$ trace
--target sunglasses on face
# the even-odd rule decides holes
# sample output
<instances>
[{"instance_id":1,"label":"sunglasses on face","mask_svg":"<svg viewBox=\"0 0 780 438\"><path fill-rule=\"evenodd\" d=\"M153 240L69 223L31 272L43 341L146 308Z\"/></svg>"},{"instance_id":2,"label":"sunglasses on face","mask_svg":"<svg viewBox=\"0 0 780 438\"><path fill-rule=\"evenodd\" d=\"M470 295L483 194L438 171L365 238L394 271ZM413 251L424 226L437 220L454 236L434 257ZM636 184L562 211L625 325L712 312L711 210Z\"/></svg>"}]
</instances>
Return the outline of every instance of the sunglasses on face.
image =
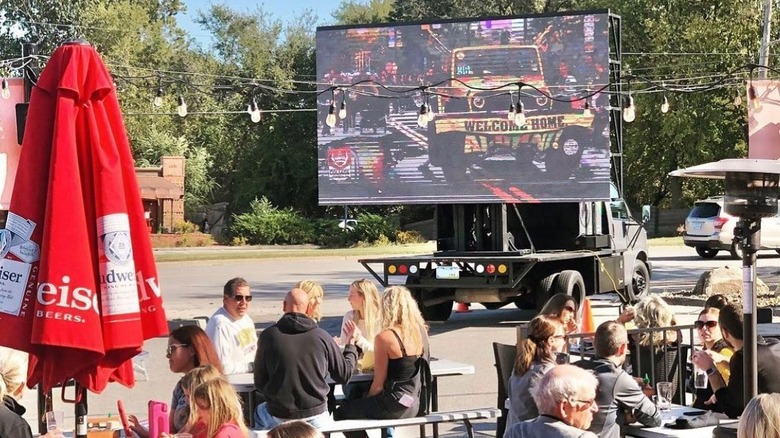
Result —
<instances>
[{"instance_id":1,"label":"sunglasses on face","mask_svg":"<svg viewBox=\"0 0 780 438\"><path fill-rule=\"evenodd\" d=\"M694 327L699 330L703 329L706 325L707 328L713 328L717 326L718 322L713 320L709 321L702 321L698 320L694 322Z\"/></svg>"},{"instance_id":2,"label":"sunglasses on face","mask_svg":"<svg viewBox=\"0 0 780 438\"><path fill-rule=\"evenodd\" d=\"M232 298L237 302L243 302L241 301L251 302L253 297L250 295L234 295Z\"/></svg>"},{"instance_id":3,"label":"sunglasses on face","mask_svg":"<svg viewBox=\"0 0 780 438\"><path fill-rule=\"evenodd\" d=\"M568 305L564 307L564 310L568 310L570 312L574 313L575 311L574 307Z\"/></svg>"}]
</instances>

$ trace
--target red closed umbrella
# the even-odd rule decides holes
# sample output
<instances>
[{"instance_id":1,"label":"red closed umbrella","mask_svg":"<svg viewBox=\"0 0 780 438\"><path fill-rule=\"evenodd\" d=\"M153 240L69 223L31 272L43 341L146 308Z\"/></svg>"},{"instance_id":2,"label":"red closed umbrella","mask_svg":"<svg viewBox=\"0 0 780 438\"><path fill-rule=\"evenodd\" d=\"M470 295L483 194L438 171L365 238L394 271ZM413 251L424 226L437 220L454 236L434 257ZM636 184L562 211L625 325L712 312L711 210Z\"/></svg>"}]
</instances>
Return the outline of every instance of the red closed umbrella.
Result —
<instances>
[{"instance_id":1,"label":"red closed umbrella","mask_svg":"<svg viewBox=\"0 0 780 438\"><path fill-rule=\"evenodd\" d=\"M134 170L134 165L112 78L94 48L85 43L65 43L55 51L42 72L31 97L24 140L6 229L0 232L0 344L30 352L29 386L40 383L45 391L71 377L92 392L101 392L110 380L129 386L134 384L131 358L138 354L145 339L166 335L168 330L150 240Z\"/></svg>"}]
</instances>

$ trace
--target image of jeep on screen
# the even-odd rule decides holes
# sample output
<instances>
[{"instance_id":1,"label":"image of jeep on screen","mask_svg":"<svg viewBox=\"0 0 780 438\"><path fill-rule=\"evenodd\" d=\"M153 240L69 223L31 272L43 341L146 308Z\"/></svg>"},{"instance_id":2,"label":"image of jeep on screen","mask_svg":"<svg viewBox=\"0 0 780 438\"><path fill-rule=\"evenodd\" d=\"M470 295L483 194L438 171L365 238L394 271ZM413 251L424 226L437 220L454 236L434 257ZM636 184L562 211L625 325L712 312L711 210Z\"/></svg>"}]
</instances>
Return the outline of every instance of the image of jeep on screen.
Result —
<instances>
[{"instance_id":1,"label":"image of jeep on screen","mask_svg":"<svg viewBox=\"0 0 780 438\"><path fill-rule=\"evenodd\" d=\"M340 204L556 202L609 199L610 175L609 101L609 47L607 12L361 27L322 27L317 29L318 135L318 166L320 204Z\"/></svg>"}]
</instances>

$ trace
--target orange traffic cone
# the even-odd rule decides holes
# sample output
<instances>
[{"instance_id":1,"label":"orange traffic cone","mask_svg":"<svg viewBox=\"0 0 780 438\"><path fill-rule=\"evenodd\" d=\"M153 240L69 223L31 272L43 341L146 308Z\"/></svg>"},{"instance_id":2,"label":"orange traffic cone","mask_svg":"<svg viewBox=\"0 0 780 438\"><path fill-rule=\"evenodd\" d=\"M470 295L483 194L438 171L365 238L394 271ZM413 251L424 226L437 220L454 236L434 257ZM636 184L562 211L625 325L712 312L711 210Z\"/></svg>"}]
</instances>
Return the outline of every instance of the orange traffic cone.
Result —
<instances>
[{"instance_id":1,"label":"orange traffic cone","mask_svg":"<svg viewBox=\"0 0 780 438\"><path fill-rule=\"evenodd\" d=\"M470 312L469 304L467 303L458 302L456 309L456 313L466 313Z\"/></svg>"},{"instance_id":2,"label":"orange traffic cone","mask_svg":"<svg viewBox=\"0 0 780 438\"><path fill-rule=\"evenodd\" d=\"M582 315L580 329L580 333L593 333L596 331L596 327L591 307L590 299L586 297L583 302L582 309Z\"/></svg>"}]
</instances>

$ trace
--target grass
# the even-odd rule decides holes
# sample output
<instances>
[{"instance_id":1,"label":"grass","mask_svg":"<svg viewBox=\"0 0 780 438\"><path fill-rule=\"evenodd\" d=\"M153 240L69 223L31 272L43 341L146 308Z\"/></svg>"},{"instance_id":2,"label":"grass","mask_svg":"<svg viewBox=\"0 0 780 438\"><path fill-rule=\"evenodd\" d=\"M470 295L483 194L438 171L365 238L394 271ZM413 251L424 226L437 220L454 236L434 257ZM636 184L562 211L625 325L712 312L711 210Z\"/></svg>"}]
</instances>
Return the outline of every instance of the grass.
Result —
<instances>
[{"instance_id":1,"label":"grass","mask_svg":"<svg viewBox=\"0 0 780 438\"><path fill-rule=\"evenodd\" d=\"M212 247L195 247L188 249L180 249L173 251L160 251L155 254L156 262L170 262L216 260L256 259L277 258L316 257L327 257L332 256L347 257L407 255L432 253L436 249L434 240L423 244L395 245L368 247L325 249L307 246L301 247ZM647 240L650 247L671 246L683 246L682 237L661 237Z\"/></svg>"}]
</instances>

